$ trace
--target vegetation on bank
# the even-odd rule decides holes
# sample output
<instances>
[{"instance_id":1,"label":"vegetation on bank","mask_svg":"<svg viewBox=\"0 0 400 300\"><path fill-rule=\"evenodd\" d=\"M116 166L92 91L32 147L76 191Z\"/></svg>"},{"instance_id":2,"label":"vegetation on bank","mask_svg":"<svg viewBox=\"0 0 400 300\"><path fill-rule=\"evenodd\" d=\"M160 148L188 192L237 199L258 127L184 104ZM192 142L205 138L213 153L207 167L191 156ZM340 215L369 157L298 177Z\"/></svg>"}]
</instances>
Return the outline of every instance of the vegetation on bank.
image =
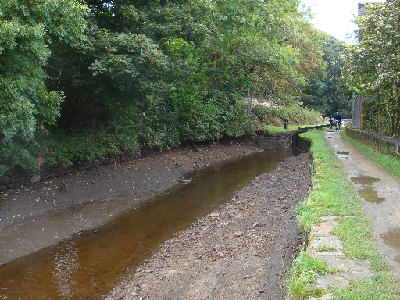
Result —
<instances>
[{"instance_id":1,"label":"vegetation on bank","mask_svg":"<svg viewBox=\"0 0 400 300\"><path fill-rule=\"evenodd\" d=\"M351 144L367 157L368 157L372 160L379 165L389 173L398 178L400 178L400 159L392 155L382 153L375 149L371 146L364 143L358 140L354 139L349 136L343 131L341 134L343 139Z\"/></svg>"},{"instance_id":2,"label":"vegetation on bank","mask_svg":"<svg viewBox=\"0 0 400 300\"><path fill-rule=\"evenodd\" d=\"M399 59L400 45L399 41L400 27L400 21L399 17L400 9L400 0L392 0L394 1L376 2L372 2L365 4L366 8L366 14L360 17L356 21L358 25L357 35L359 43L349 48L349 51L344 53L343 77L348 88L355 93L357 99L364 98L363 118L363 128L381 133L387 136L400 136L400 93L399 89L400 79L400 68Z\"/></svg>"},{"instance_id":3,"label":"vegetation on bank","mask_svg":"<svg viewBox=\"0 0 400 300\"><path fill-rule=\"evenodd\" d=\"M339 236L343 242L345 255L351 258L368 259L373 269L376 273L370 280L353 282L348 288L337 288L333 290L335 299L400 299L400 283L396 277L390 274L391 267L387 264L383 257L377 250L376 239L371 229L369 222L363 214L362 205L353 183L348 180L333 150L325 139L323 131L311 131L301 135L311 140L311 147L310 151L313 157L312 173L313 177L313 188L308 198L303 203L299 204L296 210L300 224L306 233L310 232L312 226L319 222L321 216L344 216L337 219L340 224L333 233ZM323 296L327 291L310 289L309 286L318 276L336 271L327 268L322 261L310 257L303 251L295 261L288 279L289 291L294 299L305 299L309 296Z\"/></svg>"},{"instance_id":4,"label":"vegetation on bank","mask_svg":"<svg viewBox=\"0 0 400 300\"><path fill-rule=\"evenodd\" d=\"M307 109L302 107L298 104L293 104L289 106L277 107L271 106L267 107L259 105L254 108L254 114L262 124L265 124L275 126L280 126L283 124L283 120L287 119L291 125L295 125L316 124L322 122L321 113L318 111Z\"/></svg>"},{"instance_id":5,"label":"vegetation on bank","mask_svg":"<svg viewBox=\"0 0 400 300\"><path fill-rule=\"evenodd\" d=\"M321 70L317 76L311 76L307 78L307 83L304 95L300 98L305 107L311 108L319 111L326 117L333 117L338 110L344 118L351 118L352 104L352 90L344 84L345 83L341 77L345 62L342 57L346 55L348 51L348 46L345 44L334 39L328 38L323 41L323 59L326 65L326 68Z\"/></svg>"},{"instance_id":6,"label":"vegetation on bank","mask_svg":"<svg viewBox=\"0 0 400 300\"><path fill-rule=\"evenodd\" d=\"M273 124L284 115L308 124L316 113L304 111L299 101L316 90L310 87L311 78L326 77L326 68L331 62L323 52L326 42L335 45L339 42L313 28L298 0L270 1L247 0L233 1L173 0L129 1L113 0L40 0L34 1L0 0L0 70L0 175L18 165L24 168L38 168L40 164L62 163L67 165L72 162L126 152L138 153L144 148L170 149L182 144L252 134L261 126L260 121ZM272 109L255 116L243 102L242 98L258 98L284 110Z\"/></svg>"}]
</instances>

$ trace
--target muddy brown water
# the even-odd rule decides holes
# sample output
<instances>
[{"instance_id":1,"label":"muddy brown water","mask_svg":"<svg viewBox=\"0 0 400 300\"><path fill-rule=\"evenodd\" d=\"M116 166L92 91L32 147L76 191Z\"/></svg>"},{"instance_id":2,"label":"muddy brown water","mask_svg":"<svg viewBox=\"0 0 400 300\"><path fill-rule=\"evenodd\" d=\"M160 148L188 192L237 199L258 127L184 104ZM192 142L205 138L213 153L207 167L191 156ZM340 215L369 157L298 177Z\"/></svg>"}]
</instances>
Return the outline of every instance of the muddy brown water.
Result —
<instances>
[{"instance_id":1,"label":"muddy brown water","mask_svg":"<svg viewBox=\"0 0 400 300\"><path fill-rule=\"evenodd\" d=\"M357 177L352 177L351 180L355 183L356 183L362 186L362 188L358 191L360 196L366 201L369 202L379 204L385 201L385 198L378 197L377 191L375 189L372 185L375 183L380 181L380 179L374 177L368 176L359 176Z\"/></svg>"},{"instance_id":2,"label":"muddy brown water","mask_svg":"<svg viewBox=\"0 0 400 300\"><path fill-rule=\"evenodd\" d=\"M386 233L381 235L381 236L383 239L385 244L395 249L400 253L400 228L393 228ZM399 264L400 262L400 255L397 255L395 259Z\"/></svg>"},{"instance_id":3,"label":"muddy brown water","mask_svg":"<svg viewBox=\"0 0 400 300\"><path fill-rule=\"evenodd\" d=\"M106 225L94 231L83 233L56 245L27 256L22 257L0 267L0 299L98 299L122 278L129 268L134 268L147 257L163 242L169 238L176 232L183 229L200 217L205 215L233 196L234 192L244 186L255 177L274 168L286 157L293 153L289 151L273 152L267 151L242 158L232 160L189 174L188 178L192 178L191 183L178 185L165 194L160 195L128 212Z\"/></svg>"},{"instance_id":4,"label":"muddy brown water","mask_svg":"<svg viewBox=\"0 0 400 300\"><path fill-rule=\"evenodd\" d=\"M380 181L380 179L374 177L368 176L358 176L356 177L352 177L351 180L355 183L362 185L371 185L375 183Z\"/></svg>"}]
</instances>

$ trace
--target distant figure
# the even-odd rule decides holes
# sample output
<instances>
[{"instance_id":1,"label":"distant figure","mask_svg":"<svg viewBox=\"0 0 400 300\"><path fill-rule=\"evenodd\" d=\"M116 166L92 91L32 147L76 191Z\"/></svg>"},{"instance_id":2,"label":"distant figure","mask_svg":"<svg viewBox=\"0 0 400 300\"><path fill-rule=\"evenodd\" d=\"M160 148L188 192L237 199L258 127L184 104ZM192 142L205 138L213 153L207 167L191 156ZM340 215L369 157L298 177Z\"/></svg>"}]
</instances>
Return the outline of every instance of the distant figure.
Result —
<instances>
[{"instance_id":1,"label":"distant figure","mask_svg":"<svg viewBox=\"0 0 400 300\"><path fill-rule=\"evenodd\" d=\"M340 114L338 113L340 112L336 112L335 117L334 115L334 119L336 127L336 131L340 130L341 122L342 122L342 118Z\"/></svg>"},{"instance_id":2,"label":"distant figure","mask_svg":"<svg viewBox=\"0 0 400 300\"><path fill-rule=\"evenodd\" d=\"M334 123L332 117L330 117L329 120L329 128L332 129Z\"/></svg>"}]
</instances>

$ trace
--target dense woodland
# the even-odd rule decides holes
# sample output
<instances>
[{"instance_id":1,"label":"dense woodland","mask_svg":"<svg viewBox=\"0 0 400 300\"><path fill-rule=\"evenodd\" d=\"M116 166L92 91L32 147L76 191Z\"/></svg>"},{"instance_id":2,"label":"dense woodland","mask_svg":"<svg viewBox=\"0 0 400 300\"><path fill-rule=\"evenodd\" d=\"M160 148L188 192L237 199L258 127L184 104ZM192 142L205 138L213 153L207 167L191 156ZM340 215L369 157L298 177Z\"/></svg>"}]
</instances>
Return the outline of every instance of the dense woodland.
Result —
<instances>
[{"instance_id":1,"label":"dense woodland","mask_svg":"<svg viewBox=\"0 0 400 300\"><path fill-rule=\"evenodd\" d=\"M169 149L183 144L252 134L264 124L290 116L291 121L315 122L320 113L305 108L316 109L328 116L338 109L348 110L348 90L340 84L341 68L340 56L347 51L345 45L314 29L308 20L309 16L301 7L299 0L150 0L146 1L134 0L0 0L0 174L15 167L38 169L41 164L70 164L74 162L120 153L139 153L142 148ZM254 98L273 105L253 108L244 102L243 98Z\"/></svg>"},{"instance_id":2,"label":"dense woodland","mask_svg":"<svg viewBox=\"0 0 400 300\"><path fill-rule=\"evenodd\" d=\"M349 89L354 93L354 98L364 98L364 129L371 130L382 133L389 136L400 136L400 21L399 17L400 13L400 0L393 0L387 2L371 4L367 5L367 12L365 16L359 17L357 21L359 28L357 33L359 44L346 51L343 76Z\"/></svg>"}]
</instances>

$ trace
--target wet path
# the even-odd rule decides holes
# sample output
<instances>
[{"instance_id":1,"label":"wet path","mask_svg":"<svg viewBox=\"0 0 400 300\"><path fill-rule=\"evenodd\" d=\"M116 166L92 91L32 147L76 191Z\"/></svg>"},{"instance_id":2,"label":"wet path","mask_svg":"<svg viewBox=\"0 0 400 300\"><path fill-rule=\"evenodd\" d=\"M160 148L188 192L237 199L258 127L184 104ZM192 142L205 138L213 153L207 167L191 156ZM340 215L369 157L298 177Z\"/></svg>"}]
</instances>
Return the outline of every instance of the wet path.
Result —
<instances>
[{"instance_id":1,"label":"wet path","mask_svg":"<svg viewBox=\"0 0 400 300\"><path fill-rule=\"evenodd\" d=\"M181 184L164 194L156 197L151 201L141 205L110 223L97 230L63 241L56 246L45 249L33 254L19 258L6 265L0 266L0 299L94 299L98 298L117 282L127 267L133 267L147 256L163 242L169 238L176 232L186 227L199 217L206 215L226 200L231 199L234 192L244 186L255 177L276 167L280 161L290 154L283 151L279 153L273 152L265 152L215 165L192 174L191 183L186 185Z\"/></svg>"},{"instance_id":2,"label":"wet path","mask_svg":"<svg viewBox=\"0 0 400 300\"><path fill-rule=\"evenodd\" d=\"M339 133L333 132L327 132L327 138L341 161L349 177L356 185L360 196L363 200L364 210L371 223L374 232L378 239L379 247L382 252L396 268L396 272L400 277L400 181L387 173L368 158L363 155L353 146L342 139Z\"/></svg>"}]
</instances>

